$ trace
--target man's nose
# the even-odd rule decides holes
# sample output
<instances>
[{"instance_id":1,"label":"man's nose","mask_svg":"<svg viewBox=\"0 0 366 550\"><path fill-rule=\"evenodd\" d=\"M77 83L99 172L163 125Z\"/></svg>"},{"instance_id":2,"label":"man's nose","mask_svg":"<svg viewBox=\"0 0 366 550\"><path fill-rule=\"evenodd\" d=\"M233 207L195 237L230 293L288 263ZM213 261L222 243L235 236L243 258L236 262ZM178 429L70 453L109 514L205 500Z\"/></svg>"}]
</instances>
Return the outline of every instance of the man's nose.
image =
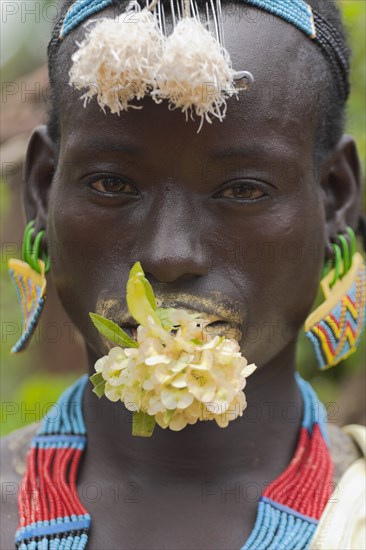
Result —
<instances>
[{"instance_id":1,"label":"man's nose","mask_svg":"<svg viewBox=\"0 0 366 550\"><path fill-rule=\"evenodd\" d=\"M205 251L205 240L207 233L204 220L190 203L185 205L169 200L164 200L164 205L160 204L160 208L153 217L150 213L149 219L154 223L145 224L139 239L137 254L145 273L151 275L160 282L171 282L181 279L186 279L207 274L210 268L210 260Z\"/></svg>"}]
</instances>

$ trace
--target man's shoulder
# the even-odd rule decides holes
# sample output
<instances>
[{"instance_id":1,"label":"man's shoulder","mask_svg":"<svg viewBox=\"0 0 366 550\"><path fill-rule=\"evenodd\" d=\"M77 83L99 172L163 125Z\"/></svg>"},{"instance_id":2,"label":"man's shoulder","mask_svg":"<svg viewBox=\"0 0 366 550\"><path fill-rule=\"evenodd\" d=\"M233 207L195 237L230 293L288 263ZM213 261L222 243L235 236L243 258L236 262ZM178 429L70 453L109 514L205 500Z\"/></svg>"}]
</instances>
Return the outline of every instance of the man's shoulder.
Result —
<instances>
[{"instance_id":1,"label":"man's shoulder","mask_svg":"<svg viewBox=\"0 0 366 550\"><path fill-rule=\"evenodd\" d=\"M0 440L0 452L1 460L0 464L1 484L1 510L0 514L1 520L1 533L0 548L3 550L10 550L14 548L14 536L18 522L17 497L20 483L25 471L27 452L30 446L31 439L35 434L39 426L36 422L23 428L16 430Z\"/></svg>"},{"instance_id":2,"label":"man's shoulder","mask_svg":"<svg viewBox=\"0 0 366 550\"><path fill-rule=\"evenodd\" d=\"M22 428L15 430L0 440L1 452L1 477L3 478L4 474L7 474L12 477L23 476L25 472L27 452L30 446L31 440L40 425L36 423L33 423Z\"/></svg>"},{"instance_id":3,"label":"man's shoulder","mask_svg":"<svg viewBox=\"0 0 366 550\"><path fill-rule=\"evenodd\" d=\"M347 426L342 428L334 424L327 423L327 431L330 442L330 448L335 470L334 477L335 481L338 481L348 468L358 459L364 455L364 452L359 442L361 438L366 436L366 428L363 426L354 426L354 431ZM354 434L358 432L359 436L358 439Z\"/></svg>"},{"instance_id":4,"label":"man's shoulder","mask_svg":"<svg viewBox=\"0 0 366 550\"><path fill-rule=\"evenodd\" d=\"M365 548L366 532L366 470L365 466L366 458L366 427L359 425L351 425L341 428L333 427L328 430L330 440L332 456L335 463L336 477L338 472L338 480L335 476L336 485L334 491L323 512L310 545L310 550L327 550L331 548Z\"/></svg>"}]
</instances>

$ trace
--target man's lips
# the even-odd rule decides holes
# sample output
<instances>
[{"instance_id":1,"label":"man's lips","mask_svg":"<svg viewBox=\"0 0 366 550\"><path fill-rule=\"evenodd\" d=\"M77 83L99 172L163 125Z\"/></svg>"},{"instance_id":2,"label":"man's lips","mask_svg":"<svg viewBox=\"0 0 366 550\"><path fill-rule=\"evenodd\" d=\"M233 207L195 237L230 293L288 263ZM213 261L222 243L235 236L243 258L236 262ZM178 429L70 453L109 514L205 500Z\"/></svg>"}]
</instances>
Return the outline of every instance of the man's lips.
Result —
<instances>
[{"instance_id":1,"label":"man's lips","mask_svg":"<svg viewBox=\"0 0 366 550\"><path fill-rule=\"evenodd\" d=\"M215 319L210 321L209 316L205 316L195 320L198 326L201 328L202 334L200 339L204 342L207 342L217 335L221 337L222 336L240 341L242 333L238 324L221 319L219 319L215 316L211 316ZM138 325L135 323L121 323L119 325L129 336L135 340L137 339L137 329ZM174 333L177 331L172 331L170 332Z\"/></svg>"},{"instance_id":2,"label":"man's lips","mask_svg":"<svg viewBox=\"0 0 366 550\"><path fill-rule=\"evenodd\" d=\"M120 325L123 330L134 340L136 341L137 339L137 324L136 326L132 326Z\"/></svg>"},{"instance_id":3,"label":"man's lips","mask_svg":"<svg viewBox=\"0 0 366 550\"><path fill-rule=\"evenodd\" d=\"M225 314L222 305L218 304L217 311L213 310L214 304L211 307L203 302L199 303L195 303L192 296L194 306L185 300L178 299L170 300L159 300L159 307L170 308L182 310L188 313L198 315L196 322L201 327L202 333L200 338L204 343L210 340L216 335L240 341L242 337L241 325L239 321L239 316L228 309ZM118 325L132 338L136 341L138 322L127 312L122 312L118 307L114 307L107 311L103 311L103 315L112 320Z\"/></svg>"}]
</instances>

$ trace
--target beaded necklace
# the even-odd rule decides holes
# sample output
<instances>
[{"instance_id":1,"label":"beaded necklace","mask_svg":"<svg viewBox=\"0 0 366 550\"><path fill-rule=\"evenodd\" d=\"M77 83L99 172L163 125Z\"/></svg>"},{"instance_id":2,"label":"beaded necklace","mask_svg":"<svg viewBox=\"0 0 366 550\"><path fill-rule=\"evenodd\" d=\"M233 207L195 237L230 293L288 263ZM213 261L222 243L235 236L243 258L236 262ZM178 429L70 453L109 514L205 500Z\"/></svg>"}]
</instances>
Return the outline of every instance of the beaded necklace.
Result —
<instances>
[{"instance_id":1,"label":"beaded necklace","mask_svg":"<svg viewBox=\"0 0 366 550\"><path fill-rule=\"evenodd\" d=\"M296 379L303 397L304 405L304 415L295 454L289 465L282 474L273 480L263 493L259 501L256 522L253 530L249 538L241 550L267 549L280 550L287 550L291 549L302 550L308 548L322 513L334 489L332 484L333 472L333 464L329 449L329 443L325 429L326 411L310 384L305 381L297 374Z\"/></svg>"},{"instance_id":2,"label":"beaded necklace","mask_svg":"<svg viewBox=\"0 0 366 550\"><path fill-rule=\"evenodd\" d=\"M82 396L88 379L88 375L84 375L66 390L44 418L40 429L32 440L28 454L26 472L22 481L18 495L19 524L15 537L16 546L21 550L82 550L87 546L90 516L79 500L76 490L76 479L79 462L86 445L86 430L82 412Z\"/></svg>"},{"instance_id":3,"label":"beaded necklace","mask_svg":"<svg viewBox=\"0 0 366 550\"><path fill-rule=\"evenodd\" d=\"M84 375L65 391L43 420L41 427L33 439L28 453L26 473L22 481L18 496L19 524L15 537L16 547L20 550L82 550L87 546L90 523L90 516L79 500L76 489L76 479L79 462L86 445L86 430L82 412L82 396L88 381L88 375ZM295 454L288 467L266 488L259 501L256 521L252 532L241 550L269 549L278 550L288 550L294 548L301 550L308 548L321 515L332 492L333 465L329 449L329 444L325 430L326 412L309 383L296 374L296 378L304 403L304 415Z\"/></svg>"}]
</instances>

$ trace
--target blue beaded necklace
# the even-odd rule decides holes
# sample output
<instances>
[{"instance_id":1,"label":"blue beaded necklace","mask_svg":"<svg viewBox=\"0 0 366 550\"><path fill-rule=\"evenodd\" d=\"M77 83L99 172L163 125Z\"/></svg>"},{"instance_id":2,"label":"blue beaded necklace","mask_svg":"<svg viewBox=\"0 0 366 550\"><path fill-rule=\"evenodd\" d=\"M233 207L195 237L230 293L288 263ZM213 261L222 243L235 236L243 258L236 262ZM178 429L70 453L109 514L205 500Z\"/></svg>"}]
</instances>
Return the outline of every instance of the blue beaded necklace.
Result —
<instances>
[{"instance_id":1,"label":"blue beaded necklace","mask_svg":"<svg viewBox=\"0 0 366 550\"><path fill-rule=\"evenodd\" d=\"M65 391L43 420L41 427L32 441L27 458L27 467L18 496L19 524L15 537L16 547L20 550L83 550L87 545L91 519L78 497L76 487L76 478L80 459L86 447L86 430L82 412L82 397L88 381L88 376L84 375ZM286 470L267 487L259 501L256 521L252 532L241 550L290 549L305 550L309 547L321 515L332 491L333 464L331 458L325 428L326 413L311 386L296 374L296 378L304 403L304 414L295 455Z\"/></svg>"}]
</instances>

